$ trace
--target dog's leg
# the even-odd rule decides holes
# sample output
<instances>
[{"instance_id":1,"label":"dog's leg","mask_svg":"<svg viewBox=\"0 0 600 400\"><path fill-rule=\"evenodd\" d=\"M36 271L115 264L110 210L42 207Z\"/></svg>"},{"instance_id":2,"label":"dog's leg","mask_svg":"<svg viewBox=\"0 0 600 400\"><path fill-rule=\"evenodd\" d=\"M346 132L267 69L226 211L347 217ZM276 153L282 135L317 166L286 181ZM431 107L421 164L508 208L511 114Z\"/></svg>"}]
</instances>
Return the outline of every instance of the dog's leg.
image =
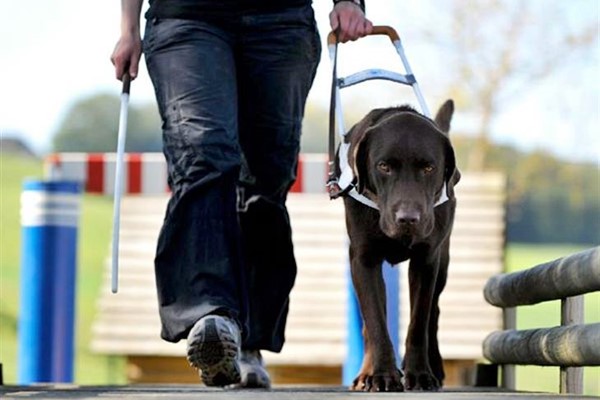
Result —
<instances>
[{"instance_id":1,"label":"dog's leg","mask_svg":"<svg viewBox=\"0 0 600 400\"><path fill-rule=\"evenodd\" d=\"M368 332L365 325L363 320L362 334L363 336L363 346L364 350L363 361L357 377L355 378L351 387L351 390L360 391L368 391L372 386L373 367L372 360L371 350L369 341L368 336Z\"/></svg>"},{"instance_id":2,"label":"dog's leg","mask_svg":"<svg viewBox=\"0 0 600 400\"><path fill-rule=\"evenodd\" d=\"M405 388L411 390L435 390L439 388L440 384L432 372L429 362L429 342L428 337L429 325L433 301L436 277L438 273L439 257L432 258L416 252L411 259L409 267L409 277L411 316L406 341L406 354L404 360Z\"/></svg>"},{"instance_id":3,"label":"dog's leg","mask_svg":"<svg viewBox=\"0 0 600 400\"><path fill-rule=\"evenodd\" d=\"M432 372L442 387L445 377L443 362L439 349L437 336L439 316L440 312L439 305L439 297L445 286L447 278L447 273L449 261L449 251L448 247L449 243L447 240L443 248L441 257L439 270L437 275L429 325L429 333L428 337L429 349L429 361Z\"/></svg>"},{"instance_id":4,"label":"dog's leg","mask_svg":"<svg viewBox=\"0 0 600 400\"><path fill-rule=\"evenodd\" d=\"M445 377L442 358L439 349L437 338L438 327L439 311L439 307L435 304L431 311L428 336L428 350L429 364L432 372L439 384L439 388L443 386L443 382Z\"/></svg>"},{"instance_id":5,"label":"dog's leg","mask_svg":"<svg viewBox=\"0 0 600 400\"><path fill-rule=\"evenodd\" d=\"M396 361L392 343L387 330L385 298L385 288L381 268L381 260L370 260L366 257L356 256L351 248L351 269L353 282L358 298L366 332L364 367L355 381L354 390L375 391L402 391L401 375L396 366Z\"/></svg>"}]
</instances>

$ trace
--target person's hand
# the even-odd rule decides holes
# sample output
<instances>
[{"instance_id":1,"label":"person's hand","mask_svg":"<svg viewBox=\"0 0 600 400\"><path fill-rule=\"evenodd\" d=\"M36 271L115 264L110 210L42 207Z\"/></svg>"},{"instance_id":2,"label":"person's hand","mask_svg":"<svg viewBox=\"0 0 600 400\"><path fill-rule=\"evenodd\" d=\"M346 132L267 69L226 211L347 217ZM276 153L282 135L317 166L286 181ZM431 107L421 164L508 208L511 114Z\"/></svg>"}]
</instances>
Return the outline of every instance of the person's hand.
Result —
<instances>
[{"instance_id":1,"label":"person's hand","mask_svg":"<svg viewBox=\"0 0 600 400\"><path fill-rule=\"evenodd\" d=\"M359 5L351 1L341 1L335 5L329 16L330 20L330 24L333 31L337 31L338 41L342 43L349 41L353 41L361 37L364 37L372 32L373 26L371 22L365 16Z\"/></svg>"},{"instance_id":2,"label":"person's hand","mask_svg":"<svg viewBox=\"0 0 600 400\"><path fill-rule=\"evenodd\" d=\"M124 73L128 72L132 80L137 76L138 72L139 62L142 52L142 45L141 36L132 34L130 35L124 35L119 39L111 56L111 61L115 67L115 72L117 80L122 80Z\"/></svg>"}]
</instances>

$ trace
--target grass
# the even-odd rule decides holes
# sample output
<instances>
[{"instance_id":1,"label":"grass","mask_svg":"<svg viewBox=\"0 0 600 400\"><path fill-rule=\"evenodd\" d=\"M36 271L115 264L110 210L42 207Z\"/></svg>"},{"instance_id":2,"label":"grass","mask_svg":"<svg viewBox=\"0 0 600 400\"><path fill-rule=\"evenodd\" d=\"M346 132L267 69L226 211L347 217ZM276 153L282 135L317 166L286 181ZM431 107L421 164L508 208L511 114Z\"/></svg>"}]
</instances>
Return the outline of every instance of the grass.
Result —
<instances>
[{"instance_id":1,"label":"grass","mask_svg":"<svg viewBox=\"0 0 600 400\"><path fill-rule=\"evenodd\" d=\"M13 383L15 378L16 342L17 316L19 293L19 262L20 242L19 213L19 196L23 177L41 175L41 165L38 161L0 155L0 176L1 180L0 195L0 360L3 364L5 380Z\"/></svg>"},{"instance_id":2,"label":"grass","mask_svg":"<svg viewBox=\"0 0 600 400\"><path fill-rule=\"evenodd\" d=\"M106 259L108 255L112 214L112 201L106 197L85 195L80 223L78 255L75 382L79 384L116 384L125 383L125 365L123 357L109 357L90 353L91 328L94 317ZM40 161L17 157L0 153L0 175L1 181L0 204L0 360L3 364L5 383L15 383L17 378L16 353L19 304L19 273L20 249L19 199L23 178L27 176L42 177L42 166ZM516 271L584 249L580 246L533 245L510 244L507 251L507 267L509 271ZM558 367L531 367L517 367L517 386L518 390L558 392ZM555 326L560 323L560 307L558 302L550 302L539 305L518 308L518 329L524 329ZM600 368L585 368L585 394L600 395ZM600 293L594 293L586 296L586 322L600 322Z\"/></svg>"},{"instance_id":3,"label":"grass","mask_svg":"<svg viewBox=\"0 0 600 400\"><path fill-rule=\"evenodd\" d=\"M83 200L80 221L78 254L76 319L75 382L82 384L125 383L124 362L123 357L109 357L91 353L89 349L92 322L95 314L96 301L100 287L105 260L107 256L112 214L112 202L106 197L85 195ZM0 153L0 174L1 182L0 205L0 360L3 364L5 383L17 383L17 335L20 289L19 285L20 255L21 250L19 213L21 188L24 177L42 177L42 163L38 160Z\"/></svg>"}]
</instances>

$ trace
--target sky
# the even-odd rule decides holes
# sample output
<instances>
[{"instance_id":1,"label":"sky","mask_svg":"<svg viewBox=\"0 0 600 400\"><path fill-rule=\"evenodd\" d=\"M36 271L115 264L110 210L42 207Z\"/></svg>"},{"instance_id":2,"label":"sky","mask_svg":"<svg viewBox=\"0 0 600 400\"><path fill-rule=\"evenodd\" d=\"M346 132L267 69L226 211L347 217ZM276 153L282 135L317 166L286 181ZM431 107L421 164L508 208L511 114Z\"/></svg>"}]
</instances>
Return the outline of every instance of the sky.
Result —
<instances>
[{"instance_id":1,"label":"sky","mask_svg":"<svg viewBox=\"0 0 600 400\"><path fill-rule=\"evenodd\" d=\"M51 139L75 101L100 93L119 94L120 84L115 78L109 58L119 35L120 4L118 0L87 1L75 0L0 0L0 133L4 136L18 134L40 154L50 151ZM570 71L533 87L505 108L493 125L492 136L495 141L514 145L525 150L543 149L570 160L599 161L600 141L598 130L600 107L598 103L599 75L598 63L600 48L596 40L590 64L582 67L582 72ZM368 17L377 25L392 25L399 31L412 67L419 81L430 109L435 110L444 99L436 98L438 91L435 84L444 73L442 64L438 69L430 63L431 50L415 32L431 20L431 2L426 0L393 0L371 0L367 0ZM398 56L386 40L370 39L340 49L340 68L342 74L365 68L386 68L401 72ZM410 91L375 85L364 89L357 86L343 93L343 102L364 104L365 109L407 102L418 104ZM330 65L324 48L322 60L309 100L327 108L330 84ZM153 90L142 60L140 75L132 85L131 102L140 104L154 101ZM573 18L598 19L598 0L575 0L563 3ZM314 8L323 44L329 30L328 17L331 6L330 0L314 0ZM472 128L472 117L457 110L454 126L465 132Z\"/></svg>"}]
</instances>

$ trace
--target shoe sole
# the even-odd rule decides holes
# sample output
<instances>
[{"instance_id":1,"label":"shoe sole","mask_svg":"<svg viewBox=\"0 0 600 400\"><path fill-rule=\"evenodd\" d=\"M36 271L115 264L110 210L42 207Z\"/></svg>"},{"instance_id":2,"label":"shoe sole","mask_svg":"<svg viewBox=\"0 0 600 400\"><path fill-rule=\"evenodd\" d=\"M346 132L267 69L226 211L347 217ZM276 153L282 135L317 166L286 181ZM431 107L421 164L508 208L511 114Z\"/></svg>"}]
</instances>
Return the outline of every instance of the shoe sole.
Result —
<instances>
[{"instance_id":1,"label":"shoe sole","mask_svg":"<svg viewBox=\"0 0 600 400\"><path fill-rule=\"evenodd\" d=\"M241 378L239 367L237 360L238 351L238 347L234 340L221 337L217 325L216 320L212 319L207 321L202 333L192 340L188 347L187 358L190 365L201 371L202 381L208 386L225 386L238 383Z\"/></svg>"}]
</instances>

